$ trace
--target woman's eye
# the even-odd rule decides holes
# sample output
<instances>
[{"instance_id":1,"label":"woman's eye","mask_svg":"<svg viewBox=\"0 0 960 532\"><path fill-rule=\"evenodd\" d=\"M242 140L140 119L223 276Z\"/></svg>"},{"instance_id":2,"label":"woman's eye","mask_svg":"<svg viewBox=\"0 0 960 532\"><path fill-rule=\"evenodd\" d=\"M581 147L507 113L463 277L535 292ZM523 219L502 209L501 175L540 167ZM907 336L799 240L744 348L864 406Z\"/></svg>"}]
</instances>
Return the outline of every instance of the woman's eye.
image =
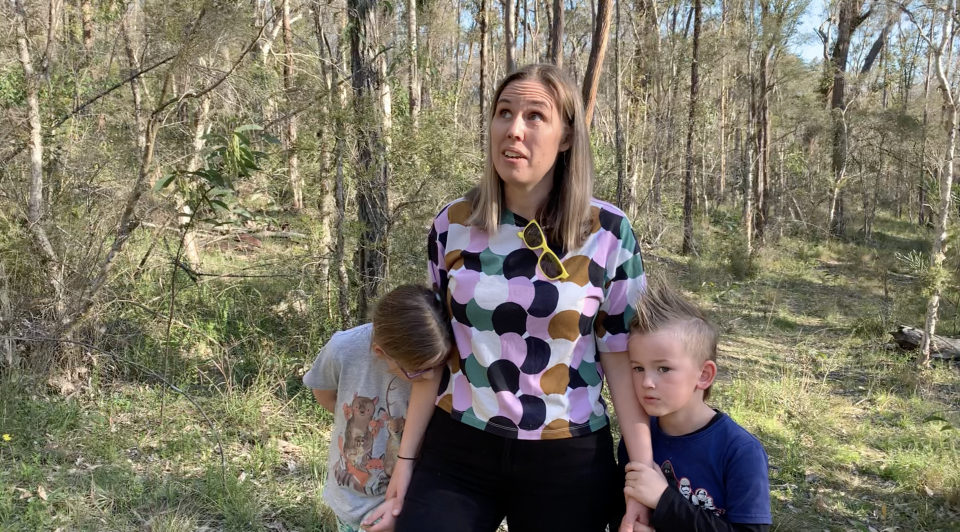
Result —
<instances>
[{"instance_id":1,"label":"woman's eye","mask_svg":"<svg viewBox=\"0 0 960 532\"><path fill-rule=\"evenodd\" d=\"M509 110L505 109L501 109L499 112L499 116L502 118L507 119L511 118L512 114Z\"/></svg>"},{"instance_id":2,"label":"woman's eye","mask_svg":"<svg viewBox=\"0 0 960 532\"><path fill-rule=\"evenodd\" d=\"M538 121L542 121L543 117L540 113L536 112L533 112L528 115L529 119Z\"/></svg>"}]
</instances>

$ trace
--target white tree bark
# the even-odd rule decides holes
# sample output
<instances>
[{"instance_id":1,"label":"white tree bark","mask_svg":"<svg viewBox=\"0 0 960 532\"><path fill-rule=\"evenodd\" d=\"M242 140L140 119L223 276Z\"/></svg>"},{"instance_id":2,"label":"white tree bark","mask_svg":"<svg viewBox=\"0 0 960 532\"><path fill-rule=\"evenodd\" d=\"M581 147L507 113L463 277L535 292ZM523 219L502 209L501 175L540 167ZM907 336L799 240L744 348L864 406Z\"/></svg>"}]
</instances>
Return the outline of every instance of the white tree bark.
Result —
<instances>
[{"instance_id":1,"label":"white tree bark","mask_svg":"<svg viewBox=\"0 0 960 532\"><path fill-rule=\"evenodd\" d=\"M945 112L946 148L940 182L939 215L936 226L930 260L930 264L933 275L933 284L930 298L928 301L921 347L921 364L930 364L931 340L936 330L940 300L943 288L945 275L943 268L947 247L948 227L949 215L951 211L951 201L958 116L958 108L952 85L948 80L943 56L945 51L952 46L955 34L954 20L955 6L953 2L947 2L939 46L930 48L935 58L935 67L937 80L940 86Z\"/></svg>"}]
</instances>

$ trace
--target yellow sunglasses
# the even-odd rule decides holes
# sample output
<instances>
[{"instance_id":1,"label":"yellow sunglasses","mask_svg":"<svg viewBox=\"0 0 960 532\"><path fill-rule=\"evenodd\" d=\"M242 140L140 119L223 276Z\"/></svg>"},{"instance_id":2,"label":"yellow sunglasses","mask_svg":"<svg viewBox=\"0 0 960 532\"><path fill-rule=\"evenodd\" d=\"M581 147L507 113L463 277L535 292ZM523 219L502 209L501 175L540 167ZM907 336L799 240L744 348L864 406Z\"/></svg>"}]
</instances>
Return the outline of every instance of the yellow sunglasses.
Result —
<instances>
[{"instance_id":1,"label":"yellow sunglasses","mask_svg":"<svg viewBox=\"0 0 960 532\"><path fill-rule=\"evenodd\" d=\"M538 259L538 267L543 275L550 280L561 280L567 278L569 275L559 258L547 245L546 238L540 226L536 220L531 220L524 229L518 235L527 247L533 251L543 250Z\"/></svg>"}]
</instances>

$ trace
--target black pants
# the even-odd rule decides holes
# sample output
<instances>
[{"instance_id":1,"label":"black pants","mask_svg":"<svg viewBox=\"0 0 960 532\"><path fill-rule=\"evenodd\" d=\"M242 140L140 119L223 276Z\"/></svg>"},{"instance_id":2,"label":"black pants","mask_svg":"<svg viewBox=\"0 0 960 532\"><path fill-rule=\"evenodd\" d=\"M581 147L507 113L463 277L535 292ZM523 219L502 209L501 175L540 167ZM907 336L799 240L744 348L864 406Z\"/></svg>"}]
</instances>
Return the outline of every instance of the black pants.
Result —
<instances>
[{"instance_id":1,"label":"black pants","mask_svg":"<svg viewBox=\"0 0 960 532\"><path fill-rule=\"evenodd\" d=\"M480 430L455 420L438 408L430 421L423 443L420 462L416 466L395 531L400 532L494 532L506 516L510 532L603 532L611 521L618 526L624 512L622 475L615 464L612 438L609 427L595 433L575 438L536 441L507 439Z\"/></svg>"}]
</instances>

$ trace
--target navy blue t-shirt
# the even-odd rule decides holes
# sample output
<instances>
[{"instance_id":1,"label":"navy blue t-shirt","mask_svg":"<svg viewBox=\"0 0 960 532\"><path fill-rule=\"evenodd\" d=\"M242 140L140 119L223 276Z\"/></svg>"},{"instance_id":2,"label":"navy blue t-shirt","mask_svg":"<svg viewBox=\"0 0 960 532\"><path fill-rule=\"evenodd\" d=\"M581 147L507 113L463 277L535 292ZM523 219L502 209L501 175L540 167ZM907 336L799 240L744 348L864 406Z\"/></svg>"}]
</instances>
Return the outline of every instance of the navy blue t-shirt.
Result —
<instances>
[{"instance_id":1,"label":"navy blue t-shirt","mask_svg":"<svg viewBox=\"0 0 960 532\"><path fill-rule=\"evenodd\" d=\"M753 524L771 524L768 458L762 445L755 437L722 412L718 412L716 417L705 427L693 433L682 436L670 436L660 430L655 416L650 421L654 460L661 468L669 483L677 489L683 497L702 510L712 512L732 523ZM618 449L618 455L622 468L630 461L622 439Z\"/></svg>"}]
</instances>

